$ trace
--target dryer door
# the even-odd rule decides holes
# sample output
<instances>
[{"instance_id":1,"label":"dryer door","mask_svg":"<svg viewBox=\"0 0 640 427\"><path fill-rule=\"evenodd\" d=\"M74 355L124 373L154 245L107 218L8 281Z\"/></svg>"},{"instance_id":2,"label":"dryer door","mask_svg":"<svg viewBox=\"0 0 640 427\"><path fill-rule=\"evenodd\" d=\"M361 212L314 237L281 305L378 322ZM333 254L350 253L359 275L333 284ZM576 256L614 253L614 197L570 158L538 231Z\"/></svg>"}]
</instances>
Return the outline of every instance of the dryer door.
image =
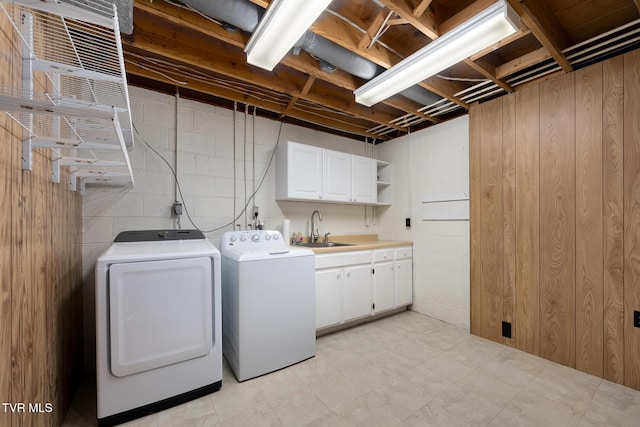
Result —
<instances>
[{"instance_id":1,"label":"dryer door","mask_svg":"<svg viewBox=\"0 0 640 427\"><path fill-rule=\"evenodd\" d=\"M115 376L122 377L209 354L212 346L212 263L209 257L193 258L129 263L112 265L109 270L110 353L111 371Z\"/></svg>"}]
</instances>

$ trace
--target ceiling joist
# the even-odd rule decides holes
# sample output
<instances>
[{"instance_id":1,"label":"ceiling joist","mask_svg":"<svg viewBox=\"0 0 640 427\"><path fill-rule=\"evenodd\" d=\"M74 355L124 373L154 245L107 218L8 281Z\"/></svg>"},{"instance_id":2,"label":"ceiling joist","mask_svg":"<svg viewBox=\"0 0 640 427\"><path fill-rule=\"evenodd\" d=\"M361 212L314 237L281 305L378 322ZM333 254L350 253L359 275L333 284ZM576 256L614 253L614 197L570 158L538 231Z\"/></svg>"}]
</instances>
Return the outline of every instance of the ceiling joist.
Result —
<instances>
[{"instance_id":1,"label":"ceiling joist","mask_svg":"<svg viewBox=\"0 0 640 427\"><path fill-rule=\"evenodd\" d=\"M525 24L565 72L569 72L574 69L562 51L573 43L551 10L549 4L538 0L506 0L509 4L520 17Z\"/></svg>"},{"instance_id":2,"label":"ceiling joist","mask_svg":"<svg viewBox=\"0 0 640 427\"><path fill-rule=\"evenodd\" d=\"M398 16L406 21L425 35L432 40L434 40L440 36L439 31L433 16L427 13L420 14L419 16L414 16L414 8L405 0L380 0L380 2L390 10L394 11Z\"/></svg>"},{"instance_id":3,"label":"ceiling joist","mask_svg":"<svg viewBox=\"0 0 640 427\"><path fill-rule=\"evenodd\" d=\"M204 99L229 106L229 100L256 105L269 117L289 116L292 121L344 132L349 135L391 136L419 129L463 114L470 102L481 102L573 70L566 55L576 56L577 49L583 44L590 49L586 57L591 63L612 54L603 47L613 32L631 48L638 45L630 24L640 18L639 0L506 0L520 17L520 31L418 84L444 99L425 106L398 94L369 108L355 103L353 91L364 84L364 80L339 69L330 73L320 68L319 60L303 50L297 55L287 54L272 72L247 65L244 49L251 35L243 31L229 32L214 18L210 19L179 3L167 0L134 0L134 32L132 36L123 36L127 68L136 83L171 91L171 86L181 88L191 95L201 93ZM389 69L440 36L449 32L498 0L334 0L309 30L384 69ZM273 0L248 0L266 9Z\"/></svg>"}]
</instances>

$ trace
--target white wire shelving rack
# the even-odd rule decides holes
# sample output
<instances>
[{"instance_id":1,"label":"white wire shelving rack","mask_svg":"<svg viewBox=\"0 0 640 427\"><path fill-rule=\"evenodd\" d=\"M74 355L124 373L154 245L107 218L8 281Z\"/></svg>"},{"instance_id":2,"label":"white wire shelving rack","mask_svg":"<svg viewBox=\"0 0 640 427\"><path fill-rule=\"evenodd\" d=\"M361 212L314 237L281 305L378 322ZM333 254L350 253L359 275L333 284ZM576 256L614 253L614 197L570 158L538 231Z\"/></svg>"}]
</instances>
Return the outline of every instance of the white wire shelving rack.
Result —
<instances>
[{"instance_id":1,"label":"white wire shelving rack","mask_svg":"<svg viewBox=\"0 0 640 427\"><path fill-rule=\"evenodd\" d=\"M84 191L86 183L111 183L117 185L134 185L134 179L128 153L134 146L131 112L116 6L107 0L1 0L0 5L0 18L6 17L14 30L2 44L2 56L22 58L22 80L11 86L0 86L0 109L22 127L22 169L32 170L32 148L47 147L51 152L52 182L60 183L60 167L69 168L69 189Z\"/></svg>"}]
</instances>

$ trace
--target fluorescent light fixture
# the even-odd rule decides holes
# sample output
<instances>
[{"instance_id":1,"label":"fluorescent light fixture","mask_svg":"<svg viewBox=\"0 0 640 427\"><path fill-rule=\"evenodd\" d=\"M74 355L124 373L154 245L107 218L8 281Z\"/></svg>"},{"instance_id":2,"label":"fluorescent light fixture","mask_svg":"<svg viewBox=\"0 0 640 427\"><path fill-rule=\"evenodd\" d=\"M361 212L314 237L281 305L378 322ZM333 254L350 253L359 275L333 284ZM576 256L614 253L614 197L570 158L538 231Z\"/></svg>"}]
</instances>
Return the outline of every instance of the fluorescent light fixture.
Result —
<instances>
[{"instance_id":1,"label":"fluorescent light fixture","mask_svg":"<svg viewBox=\"0 0 640 427\"><path fill-rule=\"evenodd\" d=\"M245 49L248 63L270 71L274 68L326 8L332 0L273 0L269 6L261 21L249 40Z\"/></svg>"},{"instance_id":2,"label":"fluorescent light fixture","mask_svg":"<svg viewBox=\"0 0 640 427\"><path fill-rule=\"evenodd\" d=\"M373 105L444 70L516 32L518 28L519 17L504 1L500 0L482 12L421 49L392 67L354 91L356 102L368 106Z\"/></svg>"}]
</instances>

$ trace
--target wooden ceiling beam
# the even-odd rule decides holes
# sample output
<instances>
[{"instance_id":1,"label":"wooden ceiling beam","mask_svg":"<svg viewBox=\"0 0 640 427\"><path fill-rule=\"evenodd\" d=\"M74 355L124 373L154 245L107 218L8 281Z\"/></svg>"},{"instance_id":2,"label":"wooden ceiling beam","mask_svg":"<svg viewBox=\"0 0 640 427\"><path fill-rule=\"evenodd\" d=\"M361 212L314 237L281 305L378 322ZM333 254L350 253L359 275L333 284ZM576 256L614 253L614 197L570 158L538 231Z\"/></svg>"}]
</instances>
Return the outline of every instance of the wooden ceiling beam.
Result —
<instances>
[{"instance_id":1,"label":"wooden ceiling beam","mask_svg":"<svg viewBox=\"0 0 640 427\"><path fill-rule=\"evenodd\" d=\"M189 89L212 96L255 106L264 110L272 112L283 116L285 111L286 107L276 102L268 100L253 98L246 95L238 91L223 88L205 83L201 81L189 78L185 78L186 85ZM311 114L294 108L286 115L305 122L309 122L332 129L336 129L356 135L365 135L369 137L381 139L379 136L366 131L366 129L376 126L370 122L364 121L355 124L347 123L344 118L330 113L325 114L320 118L315 114ZM135 63L127 61L127 73L148 79L172 85L176 83L164 75L152 71L147 68L140 67Z\"/></svg>"},{"instance_id":2,"label":"wooden ceiling beam","mask_svg":"<svg viewBox=\"0 0 640 427\"><path fill-rule=\"evenodd\" d=\"M235 53L230 49L217 46L210 40L204 43L202 38L173 27L164 26L150 15L136 13L136 27L132 38L124 41L125 45L198 67L235 79L291 96L297 93L304 83L300 74L285 67L277 67L272 73L249 66L242 51ZM370 109L355 103L352 93L335 89L326 94L316 94L310 93L302 98L366 120L385 125L398 116L382 109ZM215 56L210 55L212 51L216 52Z\"/></svg>"},{"instance_id":3,"label":"wooden ceiling beam","mask_svg":"<svg viewBox=\"0 0 640 427\"><path fill-rule=\"evenodd\" d=\"M225 31L221 26L214 24L209 20L197 14L180 7L172 5L166 2L158 2L150 3L137 1L134 5L136 9L172 24L182 26L202 34L243 49L248 38L243 32L239 31L232 33ZM355 90L361 83L357 78L341 70L337 70L332 73L327 73L320 70L315 59L303 52L299 55L286 55L281 63L289 67L349 91ZM416 113L416 108L395 102L382 102L405 113ZM425 115L421 115L428 119L434 119ZM401 104L404 108L398 108ZM435 123L438 121L430 120Z\"/></svg>"},{"instance_id":4,"label":"wooden ceiling beam","mask_svg":"<svg viewBox=\"0 0 640 427\"><path fill-rule=\"evenodd\" d=\"M393 19L389 19L387 22L388 25L393 26L398 25L402 25L409 24L409 22L407 19L403 18L395 18Z\"/></svg>"},{"instance_id":5,"label":"wooden ceiling beam","mask_svg":"<svg viewBox=\"0 0 640 427\"><path fill-rule=\"evenodd\" d=\"M384 22L388 13L383 7L374 18L369 25L366 32L362 37L360 41L357 46L358 50L368 49L373 39L384 23Z\"/></svg>"},{"instance_id":6,"label":"wooden ceiling beam","mask_svg":"<svg viewBox=\"0 0 640 427\"><path fill-rule=\"evenodd\" d=\"M512 87L508 84L496 76L496 67L491 64L487 61L480 59L476 61L472 61L471 59L466 59L465 62L468 65L473 69L484 76L486 78L492 81L504 90L509 93L514 91Z\"/></svg>"},{"instance_id":7,"label":"wooden ceiling beam","mask_svg":"<svg viewBox=\"0 0 640 427\"><path fill-rule=\"evenodd\" d=\"M242 31L231 32L224 30L222 26L216 24L212 21L196 13L185 8L173 5L165 1L158 1L152 2L141 0L135 0L133 5L134 9L145 13L168 22L178 27L190 29L194 31L200 32L229 44L240 48L244 48L249 38L247 34Z\"/></svg>"},{"instance_id":8,"label":"wooden ceiling beam","mask_svg":"<svg viewBox=\"0 0 640 427\"><path fill-rule=\"evenodd\" d=\"M282 113L285 107L281 104L272 100L246 97L248 96L241 91L206 83L198 79L181 75L177 75L173 76L165 70L154 70L149 66L142 63L139 58L133 57L126 51L124 55L127 73L148 79L172 85L179 88L183 87L212 96L242 103L247 103L272 112ZM173 78L182 80L185 84L181 85L176 83Z\"/></svg>"},{"instance_id":9,"label":"wooden ceiling beam","mask_svg":"<svg viewBox=\"0 0 640 427\"><path fill-rule=\"evenodd\" d=\"M432 2L432 0L423 0L413 9L412 13L414 17L419 17L425 12Z\"/></svg>"},{"instance_id":10,"label":"wooden ceiling beam","mask_svg":"<svg viewBox=\"0 0 640 427\"><path fill-rule=\"evenodd\" d=\"M470 108L468 104L454 96L454 94L466 89L467 86L460 82L451 80L444 79L434 76L420 83L420 86L442 97L452 101L461 107L466 109Z\"/></svg>"},{"instance_id":11,"label":"wooden ceiling beam","mask_svg":"<svg viewBox=\"0 0 640 427\"><path fill-rule=\"evenodd\" d=\"M401 60L396 54L376 43L372 45L369 49L360 49L359 44L362 37L362 32L352 26L334 15L325 12L320 17L310 28L313 32L355 53L384 68L389 68L397 63Z\"/></svg>"},{"instance_id":12,"label":"wooden ceiling beam","mask_svg":"<svg viewBox=\"0 0 640 427\"><path fill-rule=\"evenodd\" d=\"M496 68L496 78L502 79L516 72L527 68L552 57L545 47L539 49L522 56L497 67Z\"/></svg>"},{"instance_id":13,"label":"wooden ceiling beam","mask_svg":"<svg viewBox=\"0 0 640 427\"><path fill-rule=\"evenodd\" d=\"M387 104L393 106L398 109L415 115L424 118L429 121L435 124L442 122L442 119L432 116L423 113L418 110L424 106L399 95L391 97L387 100Z\"/></svg>"},{"instance_id":14,"label":"wooden ceiling beam","mask_svg":"<svg viewBox=\"0 0 640 427\"><path fill-rule=\"evenodd\" d=\"M498 0L477 0L461 11L446 20L440 24L440 33L443 35L450 31L477 15L497 1Z\"/></svg>"},{"instance_id":15,"label":"wooden ceiling beam","mask_svg":"<svg viewBox=\"0 0 640 427\"><path fill-rule=\"evenodd\" d=\"M422 33L433 41L440 36L440 32L433 16L428 13L424 13L417 16L414 15L414 8L405 0L380 0L380 2L390 10L395 12Z\"/></svg>"},{"instance_id":16,"label":"wooden ceiling beam","mask_svg":"<svg viewBox=\"0 0 640 427\"><path fill-rule=\"evenodd\" d=\"M504 46L505 46L530 34L530 30L525 28L520 30L515 33L484 49L476 53L469 58L472 61L476 61L481 58L494 51L499 49Z\"/></svg>"},{"instance_id":17,"label":"wooden ceiling beam","mask_svg":"<svg viewBox=\"0 0 640 427\"><path fill-rule=\"evenodd\" d=\"M136 0L134 5L136 9L173 24L192 30L242 49L245 47L248 37L245 32L239 31L231 33L198 14L160 0L152 3ZM316 60L307 55L286 55L281 63L305 73L330 82L335 85L352 91L359 85L353 76L341 70L337 70L330 74L320 70Z\"/></svg>"},{"instance_id":18,"label":"wooden ceiling beam","mask_svg":"<svg viewBox=\"0 0 640 427\"><path fill-rule=\"evenodd\" d=\"M307 95L316 79L314 76L309 76L305 85L302 89L300 93L300 95L296 95L292 97L290 101L285 110L285 115L290 113L293 109L297 101L299 100L300 96L304 96Z\"/></svg>"},{"instance_id":19,"label":"wooden ceiling beam","mask_svg":"<svg viewBox=\"0 0 640 427\"><path fill-rule=\"evenodd\" d=\"M350 25L333 15L324 13L320 19L313 24L311 28L314 32L375 63L386 69L390 68L401 60L399 57L387 49L378 44L373 44L370 49L359 49L358 44L361 37L361 33ZM439 87L432 87L429 83L422 82L420 85L444 98L448 99L464 108L468 108L467 104L453 96L453 94L446 91L440 91Z\"/></svg>"},{"instance_id":20,"label":"wooden ceiling beam","mask_svg":"<svg viewBox=\"0 0 640 427\"><path fill-rule=\"evenodd\" d=\"M521 18L524 23L531 31L538 40L565 72L571 72L573 68L569 61L562 52L562 50L572 45L572 41L559 22L548 3L537 0L507 0L508 3Z\"/></svg>"}]
</instances>

